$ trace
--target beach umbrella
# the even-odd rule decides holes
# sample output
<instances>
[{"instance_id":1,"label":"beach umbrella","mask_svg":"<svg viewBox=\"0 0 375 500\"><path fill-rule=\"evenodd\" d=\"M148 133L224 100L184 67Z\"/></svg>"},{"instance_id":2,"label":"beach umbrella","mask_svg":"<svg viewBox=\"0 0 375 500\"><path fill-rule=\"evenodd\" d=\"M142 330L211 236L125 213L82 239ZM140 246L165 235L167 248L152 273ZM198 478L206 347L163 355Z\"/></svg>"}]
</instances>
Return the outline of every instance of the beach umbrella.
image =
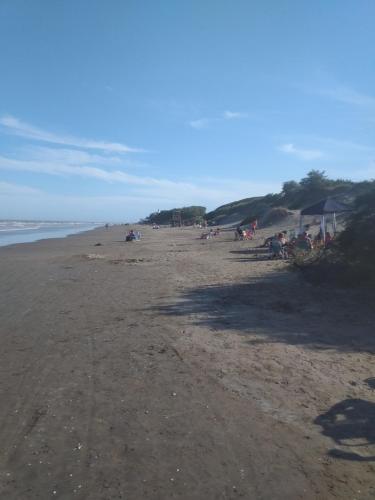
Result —
<instances>
[{"instance_id":1,"label":"beach umbrella","mask_svg":"<svg viewBox=\"0 0 375 500\"><path fill-rule=\"evenodd\" d=\"M325 241L325 233L326 225L325 216L328 214L333 214L333 228L334 234L336 231L336 213L348 212L352 209L348 206L331 198L326 198L302 210L300 214L300 227L302 227L302 219L304 215L321 215L321 226L323 238L323 241Z\"/></svg>"}]
</instances>

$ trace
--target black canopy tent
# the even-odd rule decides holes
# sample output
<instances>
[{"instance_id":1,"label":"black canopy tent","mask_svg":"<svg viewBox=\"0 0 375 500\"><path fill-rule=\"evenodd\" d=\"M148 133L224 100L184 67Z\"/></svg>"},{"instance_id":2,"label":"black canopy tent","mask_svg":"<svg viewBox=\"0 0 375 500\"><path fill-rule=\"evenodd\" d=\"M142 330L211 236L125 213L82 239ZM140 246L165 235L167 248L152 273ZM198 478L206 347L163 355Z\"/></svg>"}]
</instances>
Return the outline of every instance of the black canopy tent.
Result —
<instances>
[{"instance_id":1,"label":"black canopy tent","mask_svg":"<svg viewBox=\"0 0 375 500\"><path fill-rule=\"evenodd\" d=\"M302 228L302 224L303 216L308 215L321 215L321 227L323 236L323 240L325 240L326 226L325 216L328 214L333 214L333 221L332 221L334 233L336 233L336 213L347 212L351 210L350 207L331 198L326 198L302 210L300 214L300 229Z\"/></svg>"},{"instance_id":2,"label":"black canopy tent","mask_svg":"<svg viewBox=\"0 0 375 500\"><path fill-rule=\"evenodd\" d=\"M335 199L327 198L315 204L305 208L301 211L301 215L323 215L328 214L339 213L351 210L348 206L336 201Z\"/></svg>"}]
</instances>

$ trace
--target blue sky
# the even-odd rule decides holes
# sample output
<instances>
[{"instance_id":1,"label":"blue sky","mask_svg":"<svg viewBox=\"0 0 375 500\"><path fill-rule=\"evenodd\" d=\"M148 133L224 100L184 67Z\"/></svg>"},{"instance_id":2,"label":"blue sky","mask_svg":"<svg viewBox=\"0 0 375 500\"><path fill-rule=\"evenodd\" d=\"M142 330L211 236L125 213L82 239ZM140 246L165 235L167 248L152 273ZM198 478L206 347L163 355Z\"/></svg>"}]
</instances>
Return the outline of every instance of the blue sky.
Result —
<instances>
[{"instance_id":1,"label":"blue sky","mask_svg":"<svg viewBox=\"0 0 375 500\"><path fill-rule=\"evenodd\" d=\"M213 209L221 204L245 197L279 191L283 181L302 178L311 168L325 170L330 176L357 179L375 178L375 2L371 0L235 0L63 0L0 0L0 218L29 218L67 220L134 221L158 209L197 204Z\"/></svg>"}]
</instances>

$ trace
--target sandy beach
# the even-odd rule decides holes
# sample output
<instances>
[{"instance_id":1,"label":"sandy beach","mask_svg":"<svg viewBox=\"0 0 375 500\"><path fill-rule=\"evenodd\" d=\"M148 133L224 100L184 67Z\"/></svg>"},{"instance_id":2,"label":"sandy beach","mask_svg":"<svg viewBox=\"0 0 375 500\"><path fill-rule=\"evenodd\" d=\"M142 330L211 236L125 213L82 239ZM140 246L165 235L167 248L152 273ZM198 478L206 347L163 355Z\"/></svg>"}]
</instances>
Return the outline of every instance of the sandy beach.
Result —
<instances>
[{"instance_id":1,"label":"sandy beach","mask_svg":"<svg viewBox=\"0 0 375 500\"><path fill-rule=\"evenodd\" d=\"M303 281L297 272L291 272L284 261L268 261L262 249L256 248L270 231L260 231L253 242L235 242L231 231L211 240L198 240L200 230L192 228L140 228L144 236L140 242L123 243L126 227L116 226L107 229L102 228L66 238L0 248L0 342L0 498L5 500L70 499L104 500L227 499L292 500L375 499L375 311L372 299L364 292L313 286Z\"/></svg>"}]
</instances>

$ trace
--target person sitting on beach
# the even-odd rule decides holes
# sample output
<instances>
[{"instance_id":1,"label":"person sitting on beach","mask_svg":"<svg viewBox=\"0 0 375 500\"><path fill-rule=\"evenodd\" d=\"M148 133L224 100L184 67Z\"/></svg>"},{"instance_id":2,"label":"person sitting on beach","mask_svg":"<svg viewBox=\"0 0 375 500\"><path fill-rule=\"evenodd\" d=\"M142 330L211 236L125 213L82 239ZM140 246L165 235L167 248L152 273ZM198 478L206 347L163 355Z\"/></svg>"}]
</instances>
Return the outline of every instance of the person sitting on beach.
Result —
<instances>
[{"instance_id":1,"label":"person sitting on beach","mask_svg":"<svg viewBox=\"0 0 375 500\"><path fill-rule=\"evenodd\" d=\"M252 231L250 229L246 229L244 230L243 231L243 239L247 240L251 240L253 236L253 235Z\"/></svg>"},{"instance_id":2,"label":"person sitting on beach","mask_svg":"<svg viewBox=\"0 0 375 500\"><path fill-rule=\"evenodd\" d=\"M305 230L304 232L299 235L297 241L296 246L299 250L308 251L312 250L313 247L311 238L309 236Z\"/></svg>"},{"instance_id":3,"label":"person sitting on beach","mask_svg":"<svg viewBox=\"0 0 375 500\"><path fill-rule=\"evenodd\" d=\"M295 256L295 251L297 240L297 239L294 235L286 244L284 248L284 253L286 258L296 257Z\"/></svg>"},{"instance_id":4,"label":"person sitting on beach","mask_svg":"<svg viewBox=\"0 0 375 500\"><path fill-rule=\"evenodd\" d=\"M127 234L125 239L127 242L136 240L136 236L134 232L134 230L130 230L128 234Z\"/></svg>"},{"instance_id":5,"label":"person sitting on beach","mask_svg":"<svg viewBox=\"0 0 375 500\"><path fill-rule=\"evenodd\" d=\"M277 258L284 258L284 254L282 242L281 241L278 236L273 237L270 243L269 249L270 253L269 257L270 259Z\"/></svg>"},{"instance_id":6,"label":"person sitting on beach","mask_svg":"<svg viewBox=\"0 0 375 500\"><path fill-rule=\"evenodd\" d=\"M283 232L279 232L281 233L278 233L277 239L279 240L282 246L285 246L287 242L286 236Z\"/></svg>"},{"instance_id":7,"label":"person sitting on beach","mask_svg":"<svg viewBox=\"0 0 375 500\"><path fill-rule=\"evenodd\" d=\"M326 248L332 245L333 238L332 237L331 233L327 231L325 235L325 246Z\"/></svg>"},{"instance_id":8,"label":"person sitting on beach","mask_svg":"<svg viewBox=\"0 0 375 500\"><path fill-rule=\"evenodd\" d=\"M318 233L314 239L314 241L315 241L319 242L323 240L323 233L321 228L320 228Z\"/></svg>"},{"instance_id":9,"label":"person sitting on beach","mask_svg":"<svg viewBox=\"0 0 375 500\"><path fill-rule=\"evenodd\" d=\"M239 240L242 241L244 237L243 231L239 225L236 229L235 236L235 240Z\"/></svg>"},{"instance_id":10,"label":"person sitting on beach","mask_svg":"<svg viewBox=\"0 0 375 500\"><path fill-rule=\"evenodd\" d=\"M264 243L260 246L264 248L265 247L269 247L271 242L274 237L275 236L272 236L265 238Z\"/></svg>"},{"instance_id":11,"label":"person sitting on beach","mask_svg":"<svg viewBox=\"0 0 375 500\"><path fill-rule=\"evenodd\" d=\"M293 255L294 245L295 247L295 240L294 242L288 241L287 231L282 231L282 232L278 234L278 239L280 242L282 246L282 250L283 258L288 258Z\"/></svg>"}]
</instances>

